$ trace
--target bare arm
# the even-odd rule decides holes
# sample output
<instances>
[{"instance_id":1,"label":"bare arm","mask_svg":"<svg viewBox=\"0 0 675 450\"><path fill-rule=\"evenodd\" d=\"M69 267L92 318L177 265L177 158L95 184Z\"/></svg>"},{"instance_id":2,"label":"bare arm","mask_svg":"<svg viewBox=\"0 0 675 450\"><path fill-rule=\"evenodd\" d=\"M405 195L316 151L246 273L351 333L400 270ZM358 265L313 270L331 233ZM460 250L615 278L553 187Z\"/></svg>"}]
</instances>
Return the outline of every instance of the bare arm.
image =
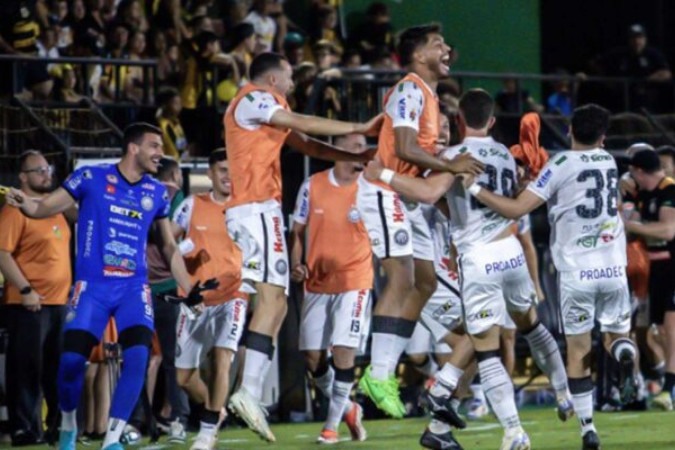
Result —
<instances>
[{"instance_id":1,"label":"bare arm","mask_svg":"<svg viewBox=\"0 0 675 450\"><path fill-rule=\"evenodd\" d=\"M521 217L529 213L544 203L545 201L529 190L525 190L515 198L504 197L493 193L486 189L481 189L476 198L490 209L507 218L516 220Z\"/></svg>"},{"instance_id":2,"label":"bare arm","mask_svg":"<svg viewBox=\"0 0 675 450\"><path fill-rule=\"evenodd\" d=\"M24 215L32 218L39 219L53 216L64 212L70 208L75 206L75 202L73 198L64 188L60 187L50 194L39 201L35 201L29 198L26 194L19 190L12 188L6 197L7 203L20 209Z\"/></svg>"},{"instance_id":3,"label":"bare arm","mask_svg":"<svg viewBox=\"0 0 675 450\"><path fill-rule=\"evenodd\" d=\"M544 300L544 296L539 277L538 259L531 232L530 230L529 230L522 234L518 234L517 237L521 244L525 257L530 276L535 286L537 296L540 301Z\"/></svg>"},{"instance_id":4,"label":"bare arm","mask_svg":"<svg viewBox=\"0 0 675 450\"><path fill-rule=\"evenodd\" d=\"M672 79L672 73L670 69L660 69L648 76L647 80L658 81L667 81Z\"/></svg>"},{"instance_id":5,"label":"bare arm","mask_svg":"<svg viewBox=\"0 0 675 450\"><path fill-rule=\"evenodd\" d=\"M331 161L348 161L365 162L371 159L372 153L367 151L359 154L351 153L341 148L333 146L329 144L310 137L303 133L292 131L285 140L288 145L306 155L314 158Z\"/></svg>"},{"instance_id":6,"label":"bare arm","mask_svg":"<svg viewBox=\"0 0 675 450\"><path fill-rule=\"evenodd\" d=\"M294 221L290 234L289 239L291 270L291 279L295 282L303 282L307 275L308 274L307 269L302 260L304 247L304 241L306 225Z\"/></svg>"},{"instance_id":7,"label":"bare arm","mask_svg":"<svg viewBox=\"0 0 675 450\"><path fill-rule=\"evenodd\" d=\"M627 222L626 227L629 232L644 236L670 241L675 238L675 208L662 206L659 211L659 218L658 222L651 223Z\"/></svg>"},{"instance_id":8,"label":"bare arm","mask_svg":"<svg viewBox=\"0 0 675 450\"><path fill-rule=\"evenodd\" d=\"M31 285L30 284L23 274L12 255L6 251L0 250L0 272L3 274L7 281L20 289Z\"/></svg>"},{"instance_id":9,"label":"bare arm","mask_svg":"<svg viewBox=\"0 0 675 450\"><path fill-rule=\"evenodd\" d=\"M300 114L283 109L279 109L273 113L269 123L275 126L291 129L303 133L315 135L334 136L334 135L359 134L373 135L377 133L382 124L383 116L380 114L364 124L338 121L319 117Z\"/></svg>"},{"instance_id":10,"label":"bare arm","mask_svg":"<svg viewBox=\"0 0 675 450\"><path fill-rule=\"evenodd\" d=\"M395 191L411 200L432 204L436 203L450 188L455 178L453 174L446 172L436 172L425 178L415 178L403 175L395 174L389 184ZM374 161L369 163L364 173L367 180L374 181L379 180L381 174L384 169L379 161Z\"/></svg>"},{"instance_id":11,"label":"bare arm","mask_svg":"<svg viewBox=\"0 0 675 450\"><path fill-rule=\"evenodd\" d=\"M175 241L172 228L168 218L163 218L157 220L153 229L155 235L155 239L166 261L170 262L171 273L179 285L186 293L191 291L193 287L182 256L179 251Z\"/></svg>"}]
</instances>

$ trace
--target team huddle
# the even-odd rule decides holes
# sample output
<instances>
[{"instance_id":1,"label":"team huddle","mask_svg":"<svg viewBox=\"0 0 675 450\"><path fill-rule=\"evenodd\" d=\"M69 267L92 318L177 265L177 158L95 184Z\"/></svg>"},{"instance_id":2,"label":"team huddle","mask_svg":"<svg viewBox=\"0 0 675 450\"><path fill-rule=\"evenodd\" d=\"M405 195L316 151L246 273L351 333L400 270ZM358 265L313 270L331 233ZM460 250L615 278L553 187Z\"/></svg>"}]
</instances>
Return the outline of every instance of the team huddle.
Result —
<instances>
[{"instance_id":1,"label":"team huddle","mask_svg":"<svg viewBox=\"0 0 675 450\"><path fill-rule=\"evenodd\" d=\"M289 281L304 283L299 345L315 384L330 400L328 415L317 442L338 443L338 427L344 420L354 441L367 439L361 406L349 399L355 380L355 358L371 336L371 360L358 386L385 414L398 419L405 415L395 370L417 327L426 328L434 344L453 348L423 398L432 417L419 442L427 449L462 449L452 431L467 426L457 411L456 391L468 367L476 362L482 390L504 430L501 450L524 450L532 448L515 404L513 384L500 356L501 328L516 329L526 338L533 358L555 391L559 420L578 416L584 450L601 448L593 420L593 387L589 357L594 320L599 321L606 349L619 365L621 402L630 403L637 394L636 346L629 338L631 307L626 274L626 238L619 208L618 173L615 161L602 147L610 115L595 104L576 109L571 121L572 150L557 154L529 180L507 148L489 136L494 122L494 100L482 89L467 90L458 104L463 141L449 148L436 93L437 82L449 74L450 50L436 26L418 26L402 32L397 53L409 73L385 95L382 114L361 125L292 113L285 98L292 85L292 68L282 56L265 52L252 61L249 80L229 105L224 117L226 150L215 151L208 160L212 192L191 196L170 216L166 188L151 177L161 160L161 133L149 125L135 124L126 130L122 161L117 165L79 168L53 193L38 204L12 189L7 201L32 217L47 217L79 204L76 285L59 373L59 399L62 415L59 449L74 450L77 433L75 413L83 383L85 363L111 315L116 319L124 363L113 401L103 449L123 448L119 437L141 391L153 327L144 250L150 233L158 245L181 289L182 314L179 318L177 368L181 384L200 407L200 430L192 450L213 450L220 424L226 415L225 405L266 441L276 441L260 399L286 309ZM537 317L539 288L519 236L530 212L547 203L552 252L558 275L562 319L567 341L567 365L554 338ZM333 168L306 179L299 192L287 247L282 211L280 153L285 144L311 157L336 161ZM240 344L246 348L240 385L228 400L230 363ZM371 305L374 255L387 277L375 305ZM199 376L199 366L210 351L217 369L208 386ZM365 136L378 136L376 155L367 150ZM336 136L333 146L307 135ZM253 311L243 338L246 310Z\"/></svg>"}]
</instances>

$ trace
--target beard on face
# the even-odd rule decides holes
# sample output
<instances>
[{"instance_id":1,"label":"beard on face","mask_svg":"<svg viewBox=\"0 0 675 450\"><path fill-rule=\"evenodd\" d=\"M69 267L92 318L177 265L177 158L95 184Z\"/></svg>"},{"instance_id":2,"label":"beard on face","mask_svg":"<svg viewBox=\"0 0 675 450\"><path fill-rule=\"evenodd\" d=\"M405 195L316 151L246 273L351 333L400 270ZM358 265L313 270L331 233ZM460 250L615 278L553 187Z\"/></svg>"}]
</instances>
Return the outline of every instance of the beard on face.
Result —
<instances>
[{"instance_id":1,"label":"beard on face","mask_svg":"<svg viewBox=\"0 0 675 450\"><path fill-rule=\"evenodd\" d=\"M40 194L46 194L51 193L54 189L54 185L53 181L48 183L29 183L29 188L33 191Z\"/></svg>"}]
</instances>

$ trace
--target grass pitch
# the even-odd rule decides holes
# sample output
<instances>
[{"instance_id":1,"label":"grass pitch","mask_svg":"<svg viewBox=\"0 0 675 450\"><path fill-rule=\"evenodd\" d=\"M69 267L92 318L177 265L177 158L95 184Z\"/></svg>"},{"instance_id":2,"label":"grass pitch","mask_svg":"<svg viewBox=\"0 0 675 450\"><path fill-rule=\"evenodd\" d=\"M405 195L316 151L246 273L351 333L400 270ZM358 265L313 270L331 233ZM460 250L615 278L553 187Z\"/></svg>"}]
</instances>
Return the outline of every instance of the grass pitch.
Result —
<instances>
[{"instance_id":1,"label":"grass pitch","mask_svg":"<svg viewBox=\"0 0 675 450\"><path fill-rule=\"evenodd\" d=\"M602 443L603 450L675 450L675 413L655 412L628 412L624 413L596 413L594 418ZM267 444L247 429L228 428L220 432L218 449L254 449L287 450L317 449L316 439L321 429L321 423L271 425L277 439L277 444ZM402 420L378 420L364 422L370 436L366 442L350 442L348 431L345 426L341 426L341 437L344 441L329 448L358 450L377 449L401 450L419 448L418 439L426 424L426 419L406 419ZM582 448L577 419L565 423L559 422L553 409L540 409L521 409L521 420L530 437L533 450L569 450ZM466 450L497 450L501 444L502 430L497 421L492 417L485 420L470 422L467 429L456 432L456 437ZM181 447L168 445L163 436L158 443L150 445L145 441L135 448L141 450L158 450ZM78 446L78 449L100 449L100 443L94 443L90 446ZM31 448L44 450L46 446Z\"/></svg>"}]
</instances>

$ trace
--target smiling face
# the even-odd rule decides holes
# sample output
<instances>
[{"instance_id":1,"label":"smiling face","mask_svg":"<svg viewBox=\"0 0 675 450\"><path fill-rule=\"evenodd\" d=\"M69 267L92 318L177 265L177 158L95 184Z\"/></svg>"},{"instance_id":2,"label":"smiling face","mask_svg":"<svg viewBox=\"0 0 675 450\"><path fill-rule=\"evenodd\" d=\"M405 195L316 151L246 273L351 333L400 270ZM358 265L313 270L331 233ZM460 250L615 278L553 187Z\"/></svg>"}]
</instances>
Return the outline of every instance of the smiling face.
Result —
<instances>
[{"instance_id":1,"label":"smiling face","mask_svg":"<svg viewBox=\"0 0 675 450\"><path fill-rule=\"evenodd\" d=\"M207 174L212 183L212 187L214 192L225 197L229 196L231 192L231 181L229 173L229 165L227 160L226 160L216 162L209 167Z\"/></svg>"},{"instance_id":2,"label":"smiling face","mask_svg":"<svg viewBox=\"0 0 675 450\"><path fill-rule=\"evenodd\" d=\"M153 174L157 173L163 153L163 144L161 135L153 133L146 132L143 136L139 143L130 143L128 153L134 158L134 162L141 172Z\"/></svg>"},{"instance_id":3,"label":"smiling face","mask_svg":"<svg viewBox=\"0 0 675 450\"><path fill-rule=\"evenodd\" d=\"M418 48L417 52L417 60L426 67L439 78L448 77L450 70L452 48L444 42L443 36L437 33L432 33L427 36L427 40L426 44Z\"/></svg>"}]
</instances>

